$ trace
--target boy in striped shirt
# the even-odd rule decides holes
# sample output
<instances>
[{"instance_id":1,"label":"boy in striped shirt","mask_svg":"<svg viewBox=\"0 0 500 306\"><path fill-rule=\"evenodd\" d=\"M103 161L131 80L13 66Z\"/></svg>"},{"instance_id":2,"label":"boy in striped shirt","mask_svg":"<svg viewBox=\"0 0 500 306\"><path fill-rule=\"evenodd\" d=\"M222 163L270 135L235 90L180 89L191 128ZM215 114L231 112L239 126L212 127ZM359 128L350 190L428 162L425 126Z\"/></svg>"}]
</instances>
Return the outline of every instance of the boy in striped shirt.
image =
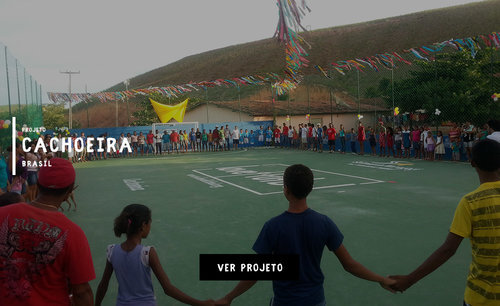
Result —
<instances>
[{"instance_id":1,"label":"boy in striped shirt","mask_svg":"<svg viewBox=\"0 0 500 306\"><path fill-rule=\"evenodd\" d=\"M399 291L404 291L424 277L431 273L453 256L464 238L469 238L471 242L472 254L472 262L469 269L464 297L464 305L500 305L500 269L498 269L500 261L500 204L500 143L486 139L480 141L473 146L471 163L479 177L480 185L477 189L463 197L458 205L446 240L426 261L410 274L405 276L390 276L398 281L392 288Z\"/></svg>"}]
</instances>

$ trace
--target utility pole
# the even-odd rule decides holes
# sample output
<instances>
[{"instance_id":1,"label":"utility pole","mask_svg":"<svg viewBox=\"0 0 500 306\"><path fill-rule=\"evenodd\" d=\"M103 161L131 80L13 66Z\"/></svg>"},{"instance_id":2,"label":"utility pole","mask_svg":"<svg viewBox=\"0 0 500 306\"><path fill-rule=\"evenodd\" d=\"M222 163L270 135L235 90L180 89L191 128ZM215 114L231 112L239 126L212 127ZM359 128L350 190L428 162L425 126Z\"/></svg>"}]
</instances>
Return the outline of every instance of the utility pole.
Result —
<instances>
[{"instance_id":1,"label":"utility pole","mask_svg":"<svg viewBox=\"0 0 500 306\"><path fill-rule=\"evenodd\" d=\"M64 72L60 71L60 73L65 74L67 74L69 77L69 124L68 128L71 129L72 129L72 100L71 85L72 75L75 74L80 74L80 71L72 71L68 70Z\"/></svg>"}]
</instances>

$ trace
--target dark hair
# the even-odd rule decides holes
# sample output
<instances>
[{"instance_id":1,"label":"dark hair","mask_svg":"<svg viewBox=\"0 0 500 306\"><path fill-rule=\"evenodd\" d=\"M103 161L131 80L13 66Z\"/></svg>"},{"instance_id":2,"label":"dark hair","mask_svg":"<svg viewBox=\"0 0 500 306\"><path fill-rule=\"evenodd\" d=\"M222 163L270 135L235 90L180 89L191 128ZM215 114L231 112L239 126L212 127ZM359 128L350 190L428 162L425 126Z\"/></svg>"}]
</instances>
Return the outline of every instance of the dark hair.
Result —
<instances>
[{"instance_id":1,"label":"dark hair","mask_svg":"<svg viewBox=\"0 0 500 306\"><path fill-rule=\"evenodd\" d=\"M6 206L11 204L23 202L24 200L22 196L17 193L13 192L7 192L0 195L0 207Z\"/></svg>"},{"instance_id":2,"label":"dark hair","mask_svg":"<svg viewBox=\"0 0 500 306\"><path fill-rule=\"evenodd\" d=\"M500 131L500 120L492 120L494 119L487 121L488 126L495 131Z\"/></svg>"},{"instance_id":3,"label":"dark hair","mask_svg":"<svg viewBox=\"0 0 500 306\"><path fill-rule=\"evenodd\" d=\"M471 151L472 157L472 161L475 166L481 170L488 172L494 172L500 170L500 143L494 140L489 139L485 139L479 141L473 146Z\"/></svg>"},{"instance_id":4,"label":"dark hair","mask_svg":"<svg viewBox=\"0 0 500 306\"><path fill-rule=\"evenodd\" d=\"M74 183L73 183L67 187L55 189L54 188L50 188L40 185L37 181L37 185L39 193L44 195L58 197L63 195L69 191L73 190Z\"/></svg>"},{"instance_id":5,"label":"dark hair","mask_svg":"<svg viewBox=\"0 0 500 306\"><path fill-rule=\"evenodd\" d=\"M151 219L151 210L147 206L140 204L131 204L126 206L118 217L114 221L114 234L118 237L125 233L128 237L132 235L137 234L140 230L143 224L147 224Z\"/></svg>"},{"instance_id":6,"label":"dark hair","mask_svg":"<svg viewBox=\"0 0 500 306\"><path fill-rule=\"evenodd\" d=\"M17 164L16 167L16 175L13 177L16 177L23 176L26 171L24 167L23 167L19 164Z\"/></svg>"},{"instance_id":7,"label":"dark hair","mask_svg":"<svg viewBox=\"0 0 500 306\"><path fill-rule=\"evenodd\" d=\"M301 199L306 198L311 191L313 187L314 179L312 171L308 167L301 164L295 164L287 168L284 173L283 180L284 184L287 188L297 199Z\"/></svg>"}]
</instances>

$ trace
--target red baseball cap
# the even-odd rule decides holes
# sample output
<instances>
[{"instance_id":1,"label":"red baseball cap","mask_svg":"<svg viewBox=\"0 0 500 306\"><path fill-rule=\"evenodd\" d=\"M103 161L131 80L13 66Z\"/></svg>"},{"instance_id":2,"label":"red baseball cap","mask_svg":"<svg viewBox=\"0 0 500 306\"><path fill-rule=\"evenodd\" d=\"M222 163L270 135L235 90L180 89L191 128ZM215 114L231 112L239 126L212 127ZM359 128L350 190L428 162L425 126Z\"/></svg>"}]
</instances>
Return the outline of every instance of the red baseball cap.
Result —
<instances>
[{"instance_id":1,"label":"red baseball cap","mask_svg":"<svg viewBox=\"0 0 500 306\"><path fill-rule=\"evenodd\" d=\"M59 158L53 158L48 161L51 163L46 166L40 167L38 174L38 182L41 186L52 189L58 189L67 187L74 183L75 179L75 171L73 167L72 163L65 159Z\"/></svg>"}]
</instances>

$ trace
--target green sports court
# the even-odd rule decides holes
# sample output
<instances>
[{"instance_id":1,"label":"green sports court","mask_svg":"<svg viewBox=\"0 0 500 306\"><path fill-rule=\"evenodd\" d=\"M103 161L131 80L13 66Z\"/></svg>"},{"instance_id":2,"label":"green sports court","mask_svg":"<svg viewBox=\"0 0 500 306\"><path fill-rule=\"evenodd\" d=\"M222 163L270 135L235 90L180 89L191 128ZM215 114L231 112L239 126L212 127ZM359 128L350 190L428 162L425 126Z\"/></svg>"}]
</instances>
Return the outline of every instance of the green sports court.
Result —
<instances>
[{"instance_id":1,"label":"green sports court","mask_svg":"<svg viewBox=\"0 0 500 306\"><path fill-rule=\"evenodd\" d=\"M436 162L394 159L346 154L261 148L245 151L194 153L145 158L117 159L76 164L78 190L74 191L79 210L65 213L85 231L91 247L97 278L90 283L95 292L104 269L106 245L123 241L113 235L113 221L125 205L135 203L147 204L152 210L152 227L150 235L142 244L155 246L163 266L173 284L188 294L201 299L219 299L236 285L237 281L199 281L199 254L253 254L252 246L265 222L287 209L288 204L282 193L281 175L288 164L303 163L312 169L315 176L315 188L308 198L309 206L333 219L344 235L344 245L354 258L375 272L384 275L410 273L444 241L460 198L477 187L479 182L473 168L468 163ZM470 244L465 239L456 254L439 269L403 293L392 294L382 289L378 284L358 279L343 270L335 255L326 249L322 261L322 269L325 275L325 292L328 305L461 305L470 258ZM271 281L260 281L254 287L234 301L232 305L268 305L272 294ZM182 305L163 293L158 281L153 280L159 305ZM113 276L103 305L114 305L117 291L117 282Z\"/></svg>"}]
</instances>

